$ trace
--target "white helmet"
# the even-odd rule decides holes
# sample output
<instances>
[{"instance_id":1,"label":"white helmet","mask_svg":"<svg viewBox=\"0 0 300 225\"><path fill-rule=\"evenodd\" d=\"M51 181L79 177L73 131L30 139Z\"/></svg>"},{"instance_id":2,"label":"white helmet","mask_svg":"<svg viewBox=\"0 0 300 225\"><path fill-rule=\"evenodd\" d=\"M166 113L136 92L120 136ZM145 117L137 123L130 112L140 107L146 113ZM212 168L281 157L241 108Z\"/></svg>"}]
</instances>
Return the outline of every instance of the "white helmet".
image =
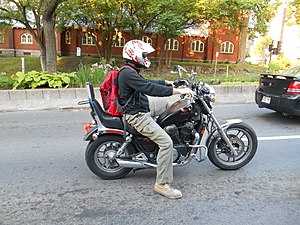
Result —
<instances>
[{"instance_id":1,"label":"white helmet","mask_svg":"<svg viewBox=\"0 0 300 225\"><path fill-rule=\"evenodd\" d=\"M129 40L125 45L123 49L123 58L126 59L130 60L136 64L144 68L149 68L151 63L147 57L147 54L154 52L155 50L151 45L140 40Z\"/></svg>"}]
</instances>

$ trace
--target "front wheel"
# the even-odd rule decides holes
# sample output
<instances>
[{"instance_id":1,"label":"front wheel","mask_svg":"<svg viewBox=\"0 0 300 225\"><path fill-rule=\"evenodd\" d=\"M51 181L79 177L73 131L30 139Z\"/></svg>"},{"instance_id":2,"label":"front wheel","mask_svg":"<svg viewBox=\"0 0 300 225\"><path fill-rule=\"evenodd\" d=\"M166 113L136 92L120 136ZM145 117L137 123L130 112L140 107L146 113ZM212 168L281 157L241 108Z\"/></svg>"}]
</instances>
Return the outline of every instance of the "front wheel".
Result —
<instances>
[{"instance_id":1,"label":"front wheel","mask_svg":"<svg viewBox=\"0 0 300 225\"><path fill-rule=\"evenodd\" d=\"M123 177L127 175L132 169L130 168L126 168L119 166L115 159L115 155L118 149L121 145L124 139L120 136L112 135L100 136L96 141L90 142L88 146L87 145L85 156L86 162L90 170L96 175L104 179L118 179ZM129 145L126 153L128 156L128 150L131 146Z\"/></svg>"},{"instance_id":2,"label":"front wheel","mask_svg":"<svg viewBox=\"0 0 300 225\"><path fill-rule=\"evenodd\" d=\"M232 155L230 149L226 143L222 138L222 137L217 135L211 142L209 146L208 152L208 156L211 162L216 166L222 169L227 170L235 170L240 168L244 166L250 162L254 156L256 152L258 144L257 137L255 132L250 126L245 123L241 122L241 123L231 125L227 128L226 133L237 153L237 155Z\"/></svg>"}]
</instances>

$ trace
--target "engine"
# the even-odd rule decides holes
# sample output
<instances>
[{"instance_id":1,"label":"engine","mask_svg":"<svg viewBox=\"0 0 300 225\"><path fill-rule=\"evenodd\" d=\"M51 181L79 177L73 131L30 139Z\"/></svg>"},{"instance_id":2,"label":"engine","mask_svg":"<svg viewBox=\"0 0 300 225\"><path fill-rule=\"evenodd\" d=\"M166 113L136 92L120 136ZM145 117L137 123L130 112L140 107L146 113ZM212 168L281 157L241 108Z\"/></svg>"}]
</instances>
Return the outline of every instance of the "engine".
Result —
<instances>
[{"instance_id":1,"label":"engine","mask_svg":"<svg viewBox=\"0 0 300 225\"><path fill-rule=\"evenodd\" d=\"M169 125L164 128L164 129L166 132L171 138L172 139L174 148L173 147L174 152L173 153L173 158L175 162L180 156L180 155L185 156L186 156L188 152L187 144L186 146L186 144L191 142L192 137L193 139L192 131L194 128L194 124L190 122L188 122L183 125L184 126L178 127L174 124Z\"/></svg>"}]
</instances>

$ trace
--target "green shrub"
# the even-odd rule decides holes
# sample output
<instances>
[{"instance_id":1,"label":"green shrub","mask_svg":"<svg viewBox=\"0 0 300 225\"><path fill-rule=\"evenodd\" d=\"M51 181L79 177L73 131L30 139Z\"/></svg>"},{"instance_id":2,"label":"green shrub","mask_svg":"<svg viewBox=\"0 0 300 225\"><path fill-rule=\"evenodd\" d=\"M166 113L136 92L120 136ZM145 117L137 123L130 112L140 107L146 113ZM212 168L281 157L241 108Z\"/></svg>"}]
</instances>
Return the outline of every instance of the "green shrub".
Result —
<instances>
[{"instance_id":1,"label":"green shrub","mask_svg":"<svg viewBox=\"0 0 300 225\"><path fill-rule=\"evenodd\" d=\"M106 74L101 68L95 67L92 68L88 66L81 66L76 74L73 85L81 87L85 87L85 83L87 82L91 82L95 85L100 85L103 81L106 75Z\"/></svg>"},{"instance_id":2,"label":"green shrub","mask_svg":"<svg viewBox=\"0 0 300 225\"><path fill-rule=\"evenodd\" d=\"M1 72L3 73L0 73L0 89L11 89L13 86L13 81L10 76L8 76L5 72Z\"/></svg>"},{"instance_id":3,"label":"green shrub","mask_svg":"<svg viewBox=\"0 0 300 225\"><path fill-rule=\"evenodd\" d=\"M12 75L12 79L15 81L13 89L20 88L29 88L34 89L38 87L44 87L57 88L68 87L71 82L71 79L75 78L75 73L56 73L50 74L46 72L42 72L32 71L27 73L17 72L16 74Z\"/></svg>"},{"instance_id":4,"label":"green shrub","mask_svg":"<svg viewBox=\"0 0 300 225\"><path fill-rule=\"evenodd\" d=\"M278 66L279 70L284 70L288 68L292 65L291 61L286 57L285 58L284 54L279 55L277 58L276 58L272 60L272 64L274 64Z\"/></svg>"}]
</instances>

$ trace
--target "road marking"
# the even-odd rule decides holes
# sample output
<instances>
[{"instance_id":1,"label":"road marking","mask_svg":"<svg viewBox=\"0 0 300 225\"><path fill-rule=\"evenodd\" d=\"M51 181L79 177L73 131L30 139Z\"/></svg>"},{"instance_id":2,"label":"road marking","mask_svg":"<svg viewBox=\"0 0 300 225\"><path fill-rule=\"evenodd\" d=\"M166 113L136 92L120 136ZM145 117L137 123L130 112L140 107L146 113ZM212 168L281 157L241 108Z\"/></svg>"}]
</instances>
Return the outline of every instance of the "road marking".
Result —
<instances>
[{"instance_id":1,"label":"road marking","mask_svg":"<svg viewBox=\"0 0 300 225\"><path fill-rule=\"evenodd\" d=\"M300 139L300 135L291 135L289 136L281 136L265 137L258 137L258 140L261 141L276 140L280 140L295 139Z\"/></svg>"}]
</instances>

